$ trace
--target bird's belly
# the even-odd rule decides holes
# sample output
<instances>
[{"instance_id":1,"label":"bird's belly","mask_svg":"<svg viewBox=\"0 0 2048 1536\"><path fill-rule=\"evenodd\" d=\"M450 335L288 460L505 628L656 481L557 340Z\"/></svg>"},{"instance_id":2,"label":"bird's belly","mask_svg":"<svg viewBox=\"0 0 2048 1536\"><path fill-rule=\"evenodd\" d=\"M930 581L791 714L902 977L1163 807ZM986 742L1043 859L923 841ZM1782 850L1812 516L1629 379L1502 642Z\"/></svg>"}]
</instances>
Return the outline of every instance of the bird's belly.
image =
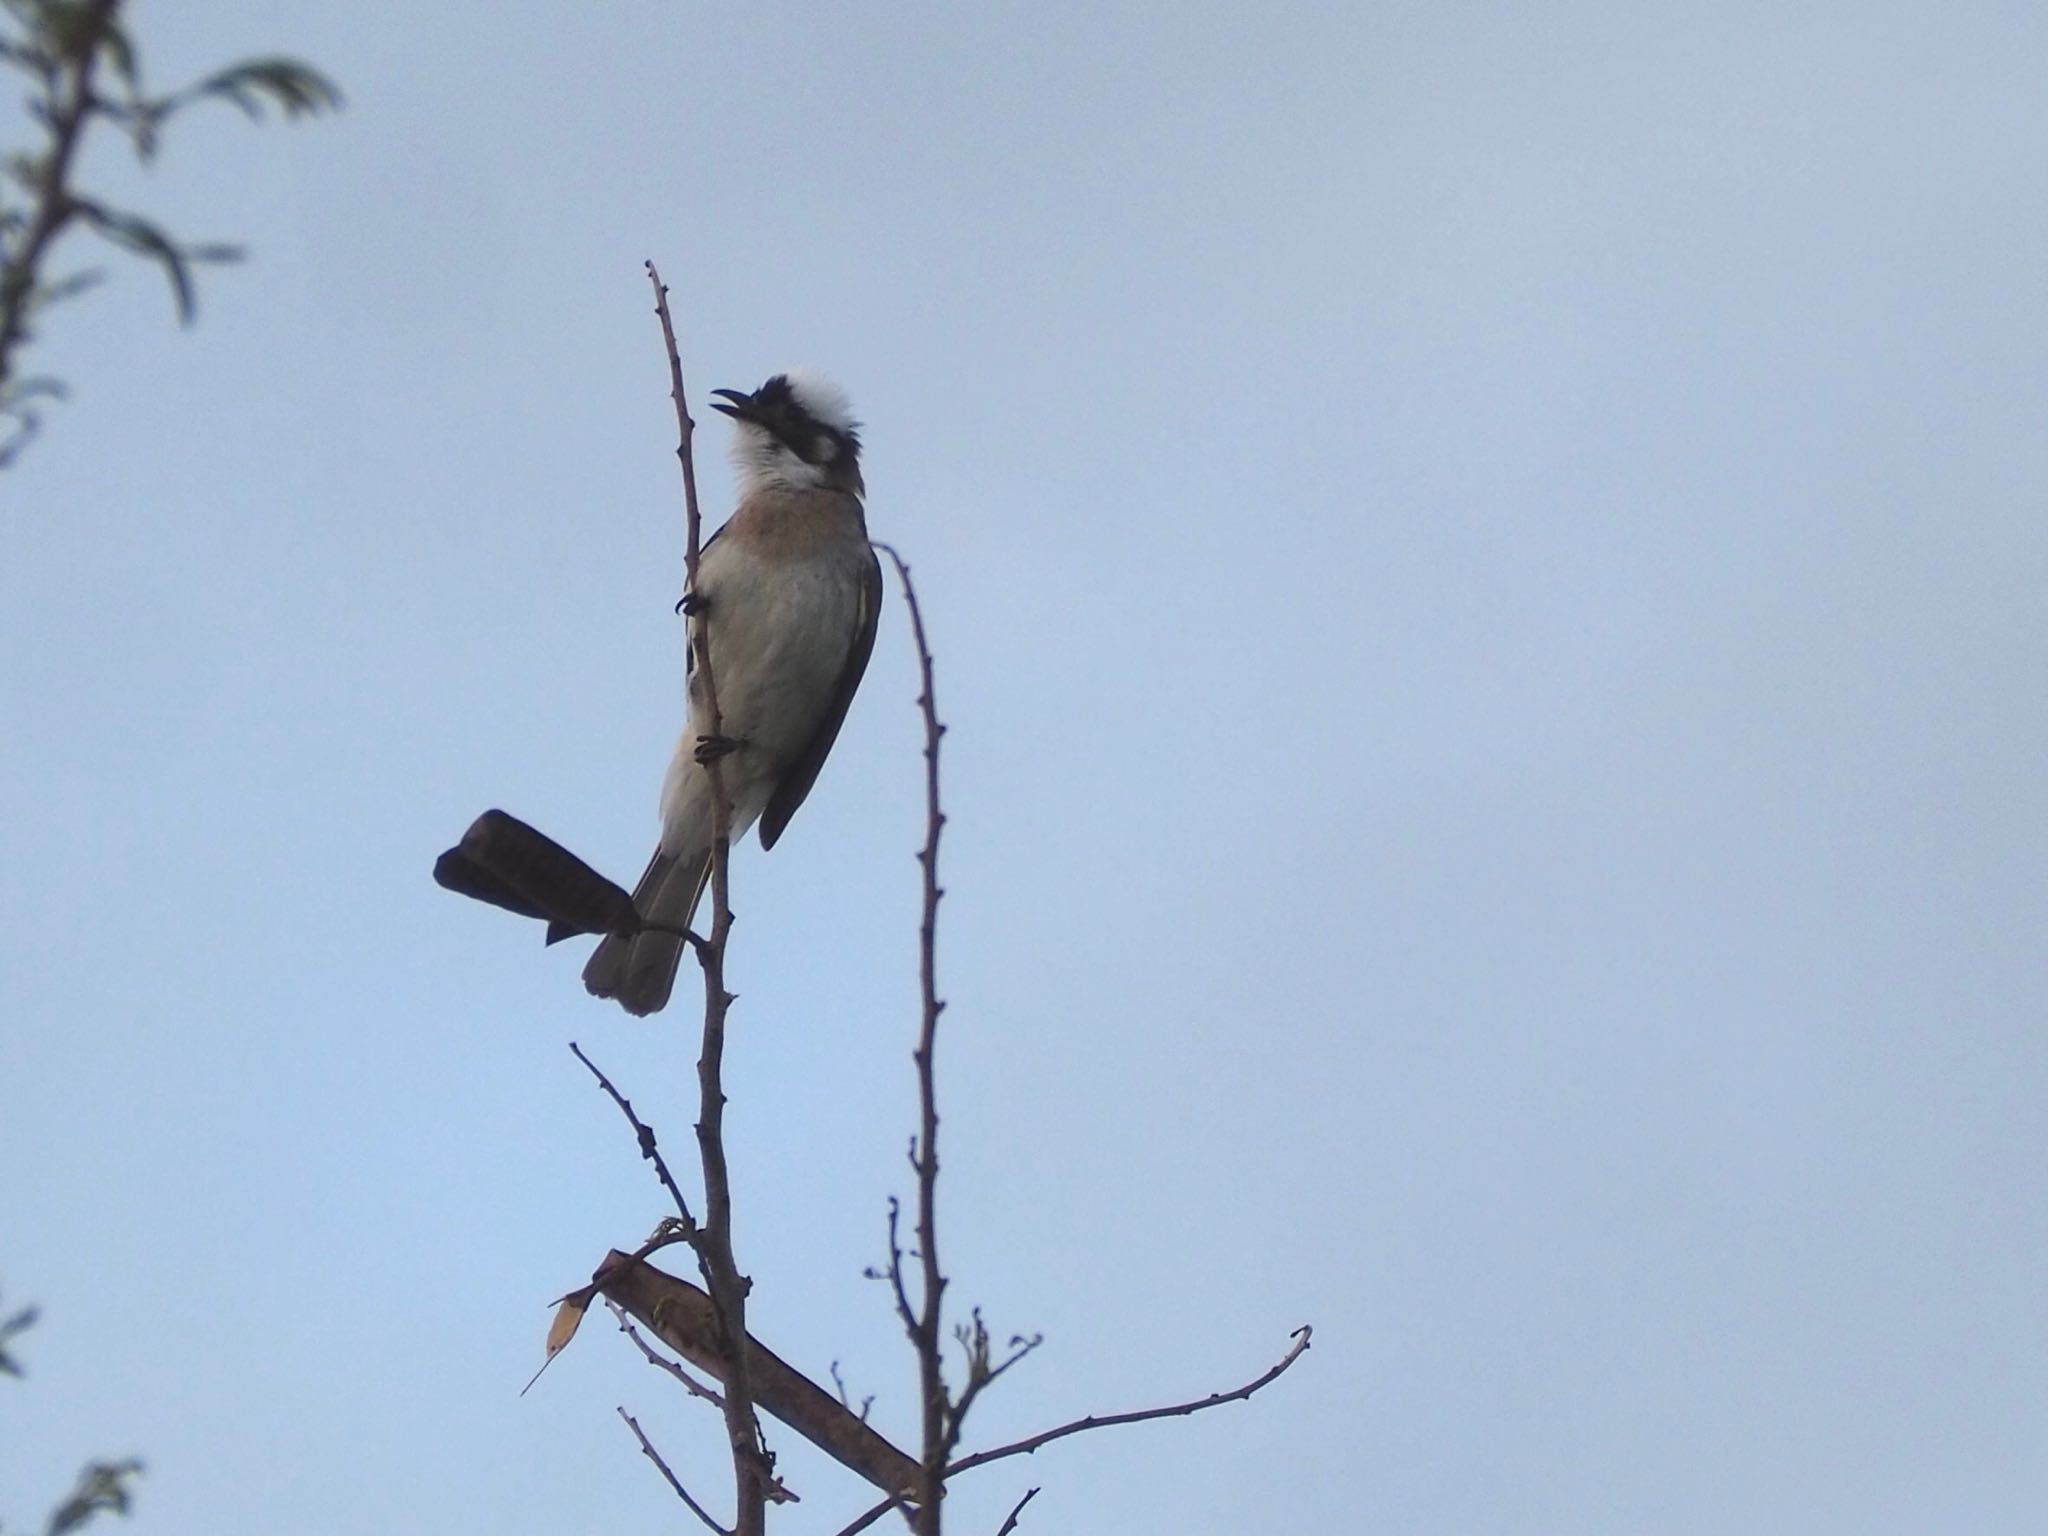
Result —
<instances>
[{"instance_id":1,"label":"bird's belly","mask_svg":"<svg viewBox=\"0 0 2048 1536\"><path fill-rule=\"evenodd\" d=\"M858 591L854 584L824 564L780 565L771 572L752 560L736 561L716 587L708 588L713 675L724 735L746 743L749 755L777 769L794 759L811 740L834 698L857 624ZM691 720L699 735L707 732L706 702L693 682Z\"/></svg>"}]
</instances>

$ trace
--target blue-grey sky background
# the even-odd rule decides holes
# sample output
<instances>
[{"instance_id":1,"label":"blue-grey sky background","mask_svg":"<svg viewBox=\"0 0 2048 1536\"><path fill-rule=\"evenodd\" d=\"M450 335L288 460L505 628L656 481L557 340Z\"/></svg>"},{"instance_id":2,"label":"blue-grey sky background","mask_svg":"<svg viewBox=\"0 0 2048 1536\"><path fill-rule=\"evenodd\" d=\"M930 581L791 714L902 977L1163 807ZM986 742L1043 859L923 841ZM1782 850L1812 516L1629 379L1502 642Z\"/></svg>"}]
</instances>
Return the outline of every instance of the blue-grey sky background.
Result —
<instances>
[{"instance_id":1,"label":"blue-grey sky background","mask_svg":"<svg viewBox=\"0 0 2048 1536\"><path fill-rule=\"evenodd\" d=\"M147 178L102 152L92 176L189 235L247 239L250 265L210 275L190 333L140 267L52 318L32 360L77 390L0 491L0 1288L46 1309L0 1399L0 1516L36 1521L91 1453L145 1455L136 1533L692 1528L612 1412L632 1408L694 1489L725 1505L719 1430L598 1320L523 1400L554 1299L665 1211L623 1125L565 1049L582 1041L689 1161L694 1011L640 1023L583 996L580 951L432 886L431 859L485 805L506 805L627 879L643 864L679 712L680 511L665 371L640 261L665 266L697 395L805 360L842 378L866 423L871 528L912 558L937 646L947 737L945 1251L955 1302L1048 1343L976 1412L967 1443L1237 1384L1314 1322L1313 1353L1248 1406L1068 1442L962 1482L950 1529L989 1532L1028 1485L1035 1532L2016 1532L2048 1508L2048 94L2048 10L2020 3L1490 6L430 4L389 12L290 0L137 6L146 63L166 83L253 51L301 53L347 89L345 117L291 131L194 113ZM908 629L893 595L868 681L816 791L774 854L737 858L731 1144L756 1331L813 1373L836 1360L890 1435L914 1437L914 1372L871 1264L911 1123L919 745ZM864 1487L784 1433L788 1531L831 1533L868 1502ZM702 433L706 503L730 505L722 421Z\"/></svg>"}]
</instances>

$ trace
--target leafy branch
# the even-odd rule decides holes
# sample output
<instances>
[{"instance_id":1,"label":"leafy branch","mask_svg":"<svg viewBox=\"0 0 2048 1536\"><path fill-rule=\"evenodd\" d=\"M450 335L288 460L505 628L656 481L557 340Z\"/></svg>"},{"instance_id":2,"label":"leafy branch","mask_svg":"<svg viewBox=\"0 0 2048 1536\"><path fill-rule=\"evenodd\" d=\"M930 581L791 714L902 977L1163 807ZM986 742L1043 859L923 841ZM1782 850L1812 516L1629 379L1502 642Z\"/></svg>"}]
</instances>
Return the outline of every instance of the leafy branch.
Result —
<instances>
[{"instance_id":1,"label":"leafy branch","mask_svg":"<svg viewBox=\"0 0 2048 1536\"><path fill-rule=\"evenodd\" d=\"M187 87L156 96L147 90L133 41L122 21L122 0L0 0L0 64L28 81L27 112L44 136L39 144L16 150L0 149L0 415L14 426L0 441L0 469L10 464L38 429L37 403L64 395L60 380L21 374L18 359L46 310L95 286L105 274L94 267L46 277L46 263L61 237L80 226L116 249L156 265L168 281L181 325L196 315L195 267L240 260L241 248L220 242L185 242L137 212L115 207L76 188L72 179L82 146L96 124L124 135L140 163L153 162L170 119L201 101L223 101L259 122L271 111L290 121L339 108L341 93L326 77L303 63L285 57L258 57L232 64Z\"/></svg>"}]
</instances>

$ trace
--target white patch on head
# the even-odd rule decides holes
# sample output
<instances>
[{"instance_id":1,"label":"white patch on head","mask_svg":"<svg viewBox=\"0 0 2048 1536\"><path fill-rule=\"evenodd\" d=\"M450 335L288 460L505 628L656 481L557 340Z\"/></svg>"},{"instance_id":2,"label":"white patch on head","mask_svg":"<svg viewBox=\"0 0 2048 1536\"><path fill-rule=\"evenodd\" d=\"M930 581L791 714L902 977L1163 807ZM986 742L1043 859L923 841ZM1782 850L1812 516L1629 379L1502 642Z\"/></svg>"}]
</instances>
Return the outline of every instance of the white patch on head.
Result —
<instances>
[{"instance_id":1,"label":"white patch on head","mask_svg":"<svg viewBox=\"0 0 2048 1536\"><path fill-rule=\"evenodd\" d=\"M855 425L849 398L843 388L822 372L807 366L795 366L784 371L796 403L816 420L841 431L851 430Z\"/></svg>"},{"instance_id":2,"label":"white patch on head","mask_svg":"<svg viewBox=\"0 0 2048 1536\"><path fill-rule=\"evenodd\" d=\"M827 466L811 464L765 428L753 422L736 420L731 449L732 460L738 472L743 496L763 487L779 485L798 490L815 488L825 483Z\"/></svg>"}]
</instances>

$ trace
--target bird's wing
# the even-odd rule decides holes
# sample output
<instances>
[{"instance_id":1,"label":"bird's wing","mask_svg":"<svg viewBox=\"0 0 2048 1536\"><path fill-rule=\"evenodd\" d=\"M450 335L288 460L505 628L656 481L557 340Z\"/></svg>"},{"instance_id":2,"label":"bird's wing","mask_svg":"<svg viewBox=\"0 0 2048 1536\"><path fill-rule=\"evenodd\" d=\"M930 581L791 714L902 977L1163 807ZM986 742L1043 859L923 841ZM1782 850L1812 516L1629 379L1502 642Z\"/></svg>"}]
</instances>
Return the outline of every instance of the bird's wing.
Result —
<instances>
[{"instance_id":1,"label":"bird's wing","mask_svg":"<svg viewBox=\"0 0 2048 1536\"><path fill-rule=\"evenodd\" d=\"M808 794L834 742L864 674L874 645L882 596L882 577L878 558L870 548L862 577L857 626L831 702L812 738L776 786L760 821L762 847L771 848Z\"/></svg>"}]
</instances>

